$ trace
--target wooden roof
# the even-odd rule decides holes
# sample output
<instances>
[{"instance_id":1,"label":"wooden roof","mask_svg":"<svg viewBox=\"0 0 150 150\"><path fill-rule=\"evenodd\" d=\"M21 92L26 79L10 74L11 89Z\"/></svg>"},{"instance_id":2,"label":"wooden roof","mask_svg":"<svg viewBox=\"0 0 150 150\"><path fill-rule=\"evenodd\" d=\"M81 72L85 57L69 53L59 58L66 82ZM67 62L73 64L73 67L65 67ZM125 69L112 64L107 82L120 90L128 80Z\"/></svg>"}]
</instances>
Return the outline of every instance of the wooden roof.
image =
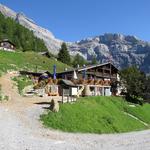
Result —
<instances>
[{"instance_id":1,"label":"wooden roof","mask_svg":"<svg viewBox=\"0 0 150 150\"><path fill-rule=\"evenodd\" d=\"M88 66L77 68L70 70L64 71L56 74L59 74L57 75L61 74L72 73L74 71L81 72L81 71L90 69L100 67L107 65L111 65L118 73L119 69L112 64L111 62L108 62L106 63L95 65Z\"/></svg>"},{"instance_id":2,"label":"wooden roof","mask_svg":"<svg viewBox=\"0 0 150 150\"><path fill-rule=\"evenodd\" d=\"M52 75L51 73L47 71L35 72L24 71L20 71L20 74L25 75L31 75L39 77L40 76L45 73L49 76L53 76Z\"/></svg>"},{"instance_id":3,"label":"wooden roof","mask_svg":"<svg viewBox=\"0 0 150 150\"><path fill-rule=\"evenodd\" d=\"M0 41L0 43L7 42L14 46L17 46L8 39L4 39Z\"/></svg>"},{"instance_id":4,"label":"wooden roof","mask_svg":"<svg viewBox=\"0 0 150 150\"><path fill-rule=\"evenodd\" d=\"M111 65L113 68L114 70L115 68L116 72L120 71L111 63L109 62L107 63L106 63L95 65L78 68L74 68L76 69L69 70L62 72L56 73L56 76L59 76L60 74L60 76L64 74L72 74L75 70L77 72L81 72L81 71L90 69L100 67L107 65ZM50 76L48 77L52 77L53 73L51 73L48 71L44 71L36 73L36 72L21 71L20 72L21 74L28 75L39 76L43 74L44 73L46 73ZM71 83L67 83L70 84L71 86Z\"/></svg>"},{"instance_id":5,"label":"wooden roof","mask_svg":"<svg viewBox=\"0 0 150 150\"><path fill-rule=\"evenodd\" d=\"M90 65L92 66L83 67L76 70L81 71L90 69L99 67L107 65L111 65L117 70L119 69L115 67L112 63L108 62L106 63L95 65Z\"/></svg>"},{"instance_id":6,"label":"wooden roof","mask_svg":"<svg viewBox=\"0 0 150 150\"><path fill-rule=\"evenodd\" d=\"M61 80L60 80L59 84L63 86L72 87L76 87L76 86L72 81L63 79Z\"/></svg>"}]
</instances>

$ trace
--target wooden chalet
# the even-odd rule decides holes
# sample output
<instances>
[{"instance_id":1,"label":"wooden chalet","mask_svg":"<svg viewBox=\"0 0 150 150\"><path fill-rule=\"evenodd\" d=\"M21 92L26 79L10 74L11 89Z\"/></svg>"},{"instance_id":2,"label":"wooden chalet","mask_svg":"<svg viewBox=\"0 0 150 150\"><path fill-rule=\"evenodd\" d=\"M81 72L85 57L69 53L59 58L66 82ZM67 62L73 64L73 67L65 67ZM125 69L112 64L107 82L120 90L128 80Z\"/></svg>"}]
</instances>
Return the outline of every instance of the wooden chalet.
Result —
<instances>
[{"instance_id":1,"label":"wooden chalet","mask_svg":"<svg viewBox=\"0 0 150 150\"><path fill-rule=\"evenodd\" d=\"M86 66L81 68L77 68L72 70L65 71L60 73L57 73L57 78L62 79L71 80L74 84L78 86L79 89L82 88L83 85L86 85L86 90L84 93L85 97L87 95L103 95L108 96L112 95L111 87L111 83L117 81L118 75L118 71L119 71L112 63L108 62L109 63L97 64L99 65ZM76 78L73 77L75 76ZM86 92L87 91L89 92Z\"/></svg>"},{"instance_id":2,"label":"wooden chalet","mask_svg":"<svg viewBox=\"0 0 150 150\"><path fill-rule=\"evenodd\" d=\"M118 71L119 71L112 63L108 62L109 63L105 63L96 65L89 66L85 66L81 68L74 68L74 69L58 73L56 73L56 77L55 79L53 73L47 72L49 71L44 71L40 73L21 71L19 72L24 75L28 75L32 77L33 81L39 85L43 82L45 83L46 90L44 91L48 91L48 95L54 95L54 93L58 93L56 94L61 96L66 95L75 97L74 96L76 95L77 97L82 96L96 96L100 95L105 96L115 95L114 90L112 90L112 83L116 82L118 79Z\"/></svg>"},{"instance_id":3,"label":"wooden chalet","mask_svg":"<svg viewBox=\"0 0 150 150\"><path fill-rule=\"evenodd\" d=\"M77 75L78 80L79 79L83 79L83 74L85 70L85 75L84 79L104 79L102 80L106 79L117 80L118 69L111 63L104 63L102 64L97 65L82 67L83 68L78 68L71 70L66 71L58 73L57 74L57 78L61 78L69 80L72 80L74 72L75 71Z\"/></svg>"},{"instance_id":4,"label":"wooden chalet","mask_svg":"<svg viewBox=\"0 0 150 150\"><path fill-rule=\"evenodd\" d=\"M7 39L3 39L5 40L0 41L0 48L1 50L10 51L15 51L16 47L12 42Z\"/></svg>"}]
</instances>

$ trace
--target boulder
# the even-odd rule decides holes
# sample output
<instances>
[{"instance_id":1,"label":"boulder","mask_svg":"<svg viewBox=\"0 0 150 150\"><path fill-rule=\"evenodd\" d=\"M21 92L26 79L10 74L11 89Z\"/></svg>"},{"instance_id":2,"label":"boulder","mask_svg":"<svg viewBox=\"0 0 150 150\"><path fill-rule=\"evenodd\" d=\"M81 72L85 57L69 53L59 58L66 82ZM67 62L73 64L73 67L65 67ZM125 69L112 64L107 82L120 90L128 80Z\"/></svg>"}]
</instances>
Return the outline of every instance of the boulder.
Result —
<instances>
[{"instance_id":1,"label":"boulder","mask_svg":"<svg viewBox=\"0 0 150 150\"><path fill-rule=\"evenodd\" d=\"M59 112L59 105L58 101L57 101L53 99L51 101L50 110L54 112Z\"/></svg>"}]
</instances>

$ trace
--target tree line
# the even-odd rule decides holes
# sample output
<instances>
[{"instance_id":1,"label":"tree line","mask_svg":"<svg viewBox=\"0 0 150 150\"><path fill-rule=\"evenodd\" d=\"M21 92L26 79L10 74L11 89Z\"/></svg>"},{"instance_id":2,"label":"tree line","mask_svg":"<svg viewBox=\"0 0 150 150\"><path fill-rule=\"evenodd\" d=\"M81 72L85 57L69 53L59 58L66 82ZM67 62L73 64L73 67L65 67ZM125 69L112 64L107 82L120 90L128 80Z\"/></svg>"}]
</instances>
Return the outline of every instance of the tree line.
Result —
<instances>
[{"instance_id":1,"label":"tree line","mask_svg":"<svg viewBox=\"0 0 150 150\"><path fill-rule=\"evenodd\" d=\"M44 41L34 36L33 31L31 31L18 23L12 19L8 17L5 17L1 12L0 14L0 40L7 39L8 39L17 46L16 47L16 48L22 51L37 51L35 52L47 51L47 47L45 46Z\"/></svg>"},{"instance_id":2,"label":"tree line","mask_svg":"<svg viewBox=\"0 0 150 150\"><path fill-rule=\"evenodd\" d=\"M150 102L150 76L145 74L145 73L139 70L136 66L131 66L133 67L129 67L120 71L120 84L123 89L122 94L125 95L126 100L132 102L142 104L145 100Z\"/></svg>"}]
</instances>

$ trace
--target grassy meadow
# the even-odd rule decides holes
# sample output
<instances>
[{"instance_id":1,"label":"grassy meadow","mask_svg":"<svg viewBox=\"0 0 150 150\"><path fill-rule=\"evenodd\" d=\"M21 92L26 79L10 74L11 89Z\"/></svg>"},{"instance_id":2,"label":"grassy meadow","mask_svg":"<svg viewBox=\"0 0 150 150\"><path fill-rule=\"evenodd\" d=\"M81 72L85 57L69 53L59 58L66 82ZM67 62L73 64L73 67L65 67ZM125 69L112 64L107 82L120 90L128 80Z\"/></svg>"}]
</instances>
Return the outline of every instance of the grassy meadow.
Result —
<instances>
[{"instance_id":1,"label":"grassy meadow","mask_svg":"<svg viewBox=\"0 0 150 150\"><path fill-rule=\"evenodd\" d=\"M129 113L134 115L138 118L144 121L148 124L150 125L150 106L149 104L145 104L142 106L137 105L136 107L130 107L127 102L122 99L123 98L115 97L102 97L98 96L100 97L90 97L80 98L76 103L72 104L66 103L68 104L61 104L60 106L60 110L58 113L54 113L49 110L46 114L41 115L41 120L45 126L51 128L60 130L68 132L94 133L102 134L103 133L116 133L133 131L145 129L146 129L150 128L146 126L139 121L125 114L124 112L129 112Z\"/></svg>"},{"instance_id":2,"label":"grassy meadow","mask_svg":"<svg viewBox=\"0 0 150 150\"><path fill-rule=\"evenodd\" d=\"M67 67L68 68L70 67L58 61L53 58L48 58L40 55L34 52L12 52L0 51L0 72L6 72L8 70L23 70L30 71L43 70L47 70L51 72L52 72L53 68L53 65L56 64L58 73L59 72L62 71ZM36 68L37 65L37 70Z\"/></svg>"}]
</instances>

